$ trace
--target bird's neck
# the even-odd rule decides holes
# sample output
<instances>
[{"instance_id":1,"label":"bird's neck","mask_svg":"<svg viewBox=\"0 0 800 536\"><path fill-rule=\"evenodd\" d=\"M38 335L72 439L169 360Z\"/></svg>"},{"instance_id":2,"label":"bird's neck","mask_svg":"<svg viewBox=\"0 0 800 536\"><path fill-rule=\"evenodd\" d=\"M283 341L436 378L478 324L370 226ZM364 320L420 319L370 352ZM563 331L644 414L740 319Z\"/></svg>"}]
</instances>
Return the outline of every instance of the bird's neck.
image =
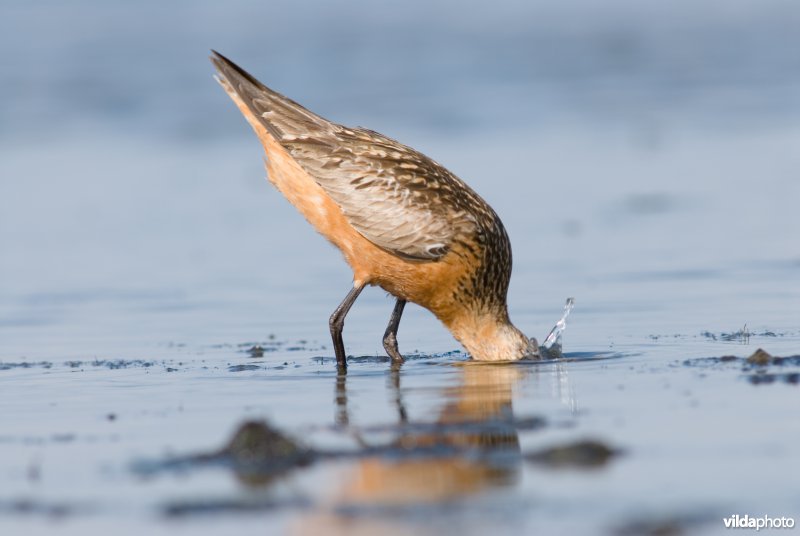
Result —
<instances>
[{"instance_id":1,"label":"bird's neck","mask_svg":"<svg viewBox=\"0 0 800 536\"><path fill-rule=\"evenodd\" d=\"M533 355L539 350L532 346L528 338L510 322L507 313L505 310L497 312L484 312L466 311L451 319L447 319L445 323L453 335L465 348L475 360L484 361L510 361L539 356Z\"/></svg>"}]
</instances>

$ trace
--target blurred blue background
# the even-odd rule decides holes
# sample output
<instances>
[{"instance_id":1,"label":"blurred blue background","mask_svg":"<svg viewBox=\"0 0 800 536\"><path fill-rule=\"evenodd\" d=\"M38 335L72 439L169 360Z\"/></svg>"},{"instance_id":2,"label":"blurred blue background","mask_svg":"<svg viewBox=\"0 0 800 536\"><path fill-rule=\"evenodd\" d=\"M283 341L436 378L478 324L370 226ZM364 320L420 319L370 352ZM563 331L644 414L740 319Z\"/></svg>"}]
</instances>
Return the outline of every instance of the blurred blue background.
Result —
<instances>
[{"instance_id":1,"label":"blurred blue background","mask_svg":"<svg viewBox=\"0 0 800 536\"><path fill-rule=\"evenodd\" d=\"M800 197L800 4L791 0L642 2L633 0L512 1L476 3L448 1L356 2L126 2L5 0L0 8L0 43L4 52L0 74L0 355L65 355L141 348L174 340L200 345L272 332L327 341L326 317L350 286L347 266L264 181L259 143L212 77L208 49L218 49L268 84L331 120L373 128L421 150L460 175L495 206L509 229L516 257L511 296L512 315L541 337L567 295L575 295L592 324L577 332L593 342L615 334L739 327L745 321L771 327L796 325L800 258L796 204ZM375 291L354 312L349 341L356 352L381 351L378 334L392 305ZM454 341L421 310L409 312L409 344L432 350L452 349Z\"/></svg>"}]
</instances>

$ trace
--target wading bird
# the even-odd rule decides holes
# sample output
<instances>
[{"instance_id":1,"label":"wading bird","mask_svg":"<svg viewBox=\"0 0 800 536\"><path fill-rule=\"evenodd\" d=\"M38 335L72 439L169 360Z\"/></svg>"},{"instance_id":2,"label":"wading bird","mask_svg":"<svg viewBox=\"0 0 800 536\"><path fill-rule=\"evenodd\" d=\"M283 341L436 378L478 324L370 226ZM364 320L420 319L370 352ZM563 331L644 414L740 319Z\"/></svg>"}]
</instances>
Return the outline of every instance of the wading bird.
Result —
<instances>
[{"instance_id":1,"label":"wading bird","mask_svg":"<svg viewBox=\"0 0 800 536\"><path fill-rule=\"evenodd\" d=\"M218 72L217 80L242 112L264 146L268 179L324 237L340 249L354 273L354 286L331 315L329 325L338 366L346 369L346 356L342 336L345 316L366 285L378 285L397 299L382 341L385 349L394 362L402 362L395 335L407 300L430 310L477 361L504 361L540 358L537 340L527 338L509 319L506 301L512 263L510 242L500 218L489 205L459 178L425 155L379 133L363 128L351 128L331 122L267 87L225 57L212 51L211 60Z\"/></svg>"}]
</instances>

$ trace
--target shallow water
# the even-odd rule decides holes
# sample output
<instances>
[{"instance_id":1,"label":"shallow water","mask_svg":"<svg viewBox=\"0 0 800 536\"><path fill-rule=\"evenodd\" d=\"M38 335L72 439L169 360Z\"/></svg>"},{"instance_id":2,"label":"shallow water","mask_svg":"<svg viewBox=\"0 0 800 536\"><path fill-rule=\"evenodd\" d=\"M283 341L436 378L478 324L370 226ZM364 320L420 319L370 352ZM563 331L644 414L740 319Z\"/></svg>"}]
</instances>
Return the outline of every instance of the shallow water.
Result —
<instances>
[{"instance_id":1,"label":"shallow water","mask_svg":"<svg viewBox=\"0 0 800 536\"><path fill-rule=\"evenodd\" d=\"M618 0L586 18L554 5L513 3L473 12L412 2L394 18L355 5L347 10L256 7L234 3L224 11L209 2L163 8L80 2L33 7L25 2L4 4L0 35L17 50L0 76L0 529L4 533L216 533L237 530L363 533L513 532L638 534L673 528L691 534L723 532L722 518L734 514L800 517L800 494L792 476L800 464L797 359L757 367L722 356L748 357L759 347L778 357L800 355L800 225L795 213L800 194L800 73L796 61L800 10L791 2L677 3L658 9ZM413 357L397 372L382 357L381 338L393 301L375 288L364 292L348 317L344 341L353 358L346 378L336 376L326 319L350 287L345 263L264 180L259 146L212 77L205 51L213 45L261 78L334 120L373 127L422 150L467 180L501 215L514 245L514 271L509 299L511 318L529 335L544 340L569 295L577 299L563 336L564 360L522 365L472 364L431 314L409 305L398 335L401 351ZM314 451L340 453L266 479L237 476L228 464L192 464L144 475L137 467L220 450L243 421L262 419ZM593 439L619 453L593 466L544 464L542 451ZM419 40L402 39L410 23L421 24ZM299 42L292 31L302 21L314 28Z\"/></svg>"}]
</instances>

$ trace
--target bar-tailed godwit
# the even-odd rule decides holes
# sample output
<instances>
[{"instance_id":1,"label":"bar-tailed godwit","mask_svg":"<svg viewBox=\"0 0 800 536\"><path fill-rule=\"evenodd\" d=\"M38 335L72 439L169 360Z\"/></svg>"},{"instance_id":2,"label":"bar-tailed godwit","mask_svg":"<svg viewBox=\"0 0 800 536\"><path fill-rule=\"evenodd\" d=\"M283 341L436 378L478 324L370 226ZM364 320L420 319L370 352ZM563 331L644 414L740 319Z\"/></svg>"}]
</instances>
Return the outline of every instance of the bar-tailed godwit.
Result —
<instances>
[{"instance_id":1,"label":"bar-tailed godwit","mask_svg":"<svg viewBox=\"0 0 800 536\"><path fill-rule=\"evenodd\" d=\"M267 87L225 57L213 51L211 59L218 72L217 79L246 118L264 146L268 178L322 235L340 249L354 273L353 287L329 319L337 363L342 370L347 366L342 334L345 316L366 285L377 285L397 298L382 343L393 361L402 362L395 335L407 300L426 308L438 317L475 360L500 361L540 357L536 340L527 338L509 319L506 301L512 265L511 247L505 228L495 211L462 180L425 155L379 133L362 128L351 128L331 122Z\"/></svg>"}]
</instances>

